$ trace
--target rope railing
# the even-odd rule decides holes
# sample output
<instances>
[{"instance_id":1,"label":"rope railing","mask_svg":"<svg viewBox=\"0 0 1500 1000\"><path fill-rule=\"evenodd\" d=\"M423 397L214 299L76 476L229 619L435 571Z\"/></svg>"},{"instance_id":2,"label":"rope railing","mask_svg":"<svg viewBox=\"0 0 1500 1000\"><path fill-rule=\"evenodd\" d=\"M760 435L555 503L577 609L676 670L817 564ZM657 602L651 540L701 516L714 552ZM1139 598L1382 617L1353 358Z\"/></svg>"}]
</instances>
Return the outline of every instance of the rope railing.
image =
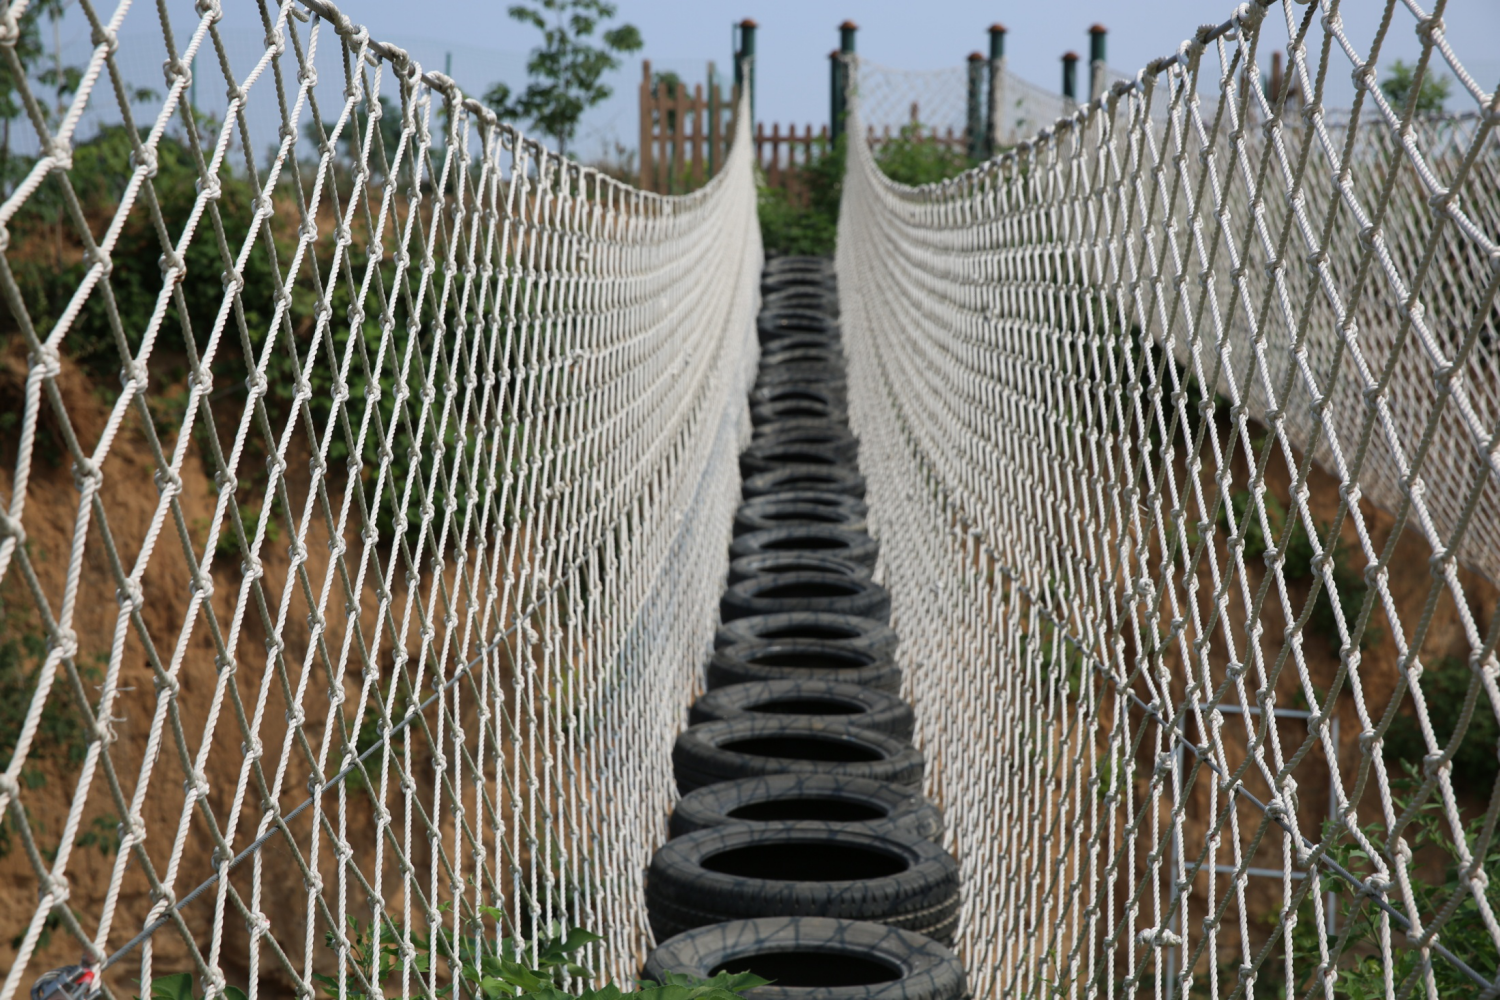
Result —
<instances>
[{"instance_id":1,"label":"rope railing","mask_svg":"<svg viewBox=\"0 0 1500 1000\"><path fill-rule=\"evenodd\" d=\"M727 166L708 186L678 199L647 194L550 151L322 0L227 9L208 0L187 21L79 0L96 48L60 114L19 63L29 7L9 6L3 54L36 141L0 208L0 348L0 459L0 699L15 729L0 735L0 867L7 879L0 1000L26 995L41 974L84 957L108 996L148 995L154 978L191 973L199 996L446 995L460 974L457 943L531 945L578 925L603 936L574 956L599 979L632 980L652 943L641 880L673 799L669 752L710 643L748 416L761 253L745 113ZM117 67L118 37L144 16L167 49L167 90L150 104ZM230 94L222 119L191 106L193 71ZM275 108L276 132L251 131L249 106ZM246 32L265 41L252 66L238 58Z\"/></svg>"},{"instance_id":2,"label":"rope railing","mask_svg":"<svg viewBox=\"0 0 1500 1000\"><path fill-rule=\"evenodd\" d=\"M1350 39L1335 4L1252 2L1002 155L947 182L909 189L882 176L866 144L852 141L840 220L838 263L853 418L919 733L966 887L960 946L976 996L1495 996L1500 987L1497 863L1500 591L1500 316L1500 193L1499 99L1464 72L1435 9L1389 0L1372 39ZM1422 42L1411 87L1393 95L1378 86L1392 34L1415 29ZM1299 97L1270 99L1259 68L1274 48L1285 51ZM1453 76L1459 114L1428 115L1420 83L1441 71ZM1325 109L1326 84L1352 75L1357 89L1347 111ZM864 136L862 100L877 87L856 82L850 134Z\"/></svg>"}]
</instances>

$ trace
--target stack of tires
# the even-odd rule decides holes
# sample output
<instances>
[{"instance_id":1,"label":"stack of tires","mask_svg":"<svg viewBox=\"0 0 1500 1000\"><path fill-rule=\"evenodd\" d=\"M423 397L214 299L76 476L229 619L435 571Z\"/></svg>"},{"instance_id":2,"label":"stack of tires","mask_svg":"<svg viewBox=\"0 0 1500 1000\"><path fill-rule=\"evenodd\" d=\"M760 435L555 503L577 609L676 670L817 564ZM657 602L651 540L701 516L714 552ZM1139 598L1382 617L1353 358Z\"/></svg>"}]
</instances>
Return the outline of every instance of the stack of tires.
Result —
<instances>
[{"instance_id":1,"label":"stack of tires","mask_svg":"<svg viewBox=\"0 0 1500 1000\"><path fill-rule=\"evenodd\" d=\"M913 708L901 698L888 591L872 580L878 545L868 534L856 440L849 430L836 286L830 260L788 257L767 264L759 328L763 360L751 399L754 439L740 456L744 501L735 519L729 579L706 686L673 750L674 777L683 796L671 818L671 840L654 855L647 882L648 913L658 942L645 971L656 980L666 971L708 976L720 971L751 971L775 982L752 993L755 998L955 1000L966 993L962 966L950 948L958 917L960 872L954 858L940 846L943 816L921 793L925 758L912 744Z\"/></svg>"}]
</instances>

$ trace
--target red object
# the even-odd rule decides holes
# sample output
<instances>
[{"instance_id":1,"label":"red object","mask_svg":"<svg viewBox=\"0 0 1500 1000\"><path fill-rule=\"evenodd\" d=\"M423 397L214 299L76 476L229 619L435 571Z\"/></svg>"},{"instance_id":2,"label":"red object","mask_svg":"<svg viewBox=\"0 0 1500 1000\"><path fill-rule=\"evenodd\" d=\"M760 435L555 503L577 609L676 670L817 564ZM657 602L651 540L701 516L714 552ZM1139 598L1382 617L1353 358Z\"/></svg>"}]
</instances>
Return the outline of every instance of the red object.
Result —
<instances>
[{"instance_id":1,"label":"red object","mask_svg":"<svg viewBox=\"0 0 1500 1000\"><path fill-rule=\"evenodd\" d=\"M90 962L86 961L80 964L62 967L46 973L37 979L30 992L31 1000L85 1000L98 992L99 974Z\"/></svg>"}]
</instances>

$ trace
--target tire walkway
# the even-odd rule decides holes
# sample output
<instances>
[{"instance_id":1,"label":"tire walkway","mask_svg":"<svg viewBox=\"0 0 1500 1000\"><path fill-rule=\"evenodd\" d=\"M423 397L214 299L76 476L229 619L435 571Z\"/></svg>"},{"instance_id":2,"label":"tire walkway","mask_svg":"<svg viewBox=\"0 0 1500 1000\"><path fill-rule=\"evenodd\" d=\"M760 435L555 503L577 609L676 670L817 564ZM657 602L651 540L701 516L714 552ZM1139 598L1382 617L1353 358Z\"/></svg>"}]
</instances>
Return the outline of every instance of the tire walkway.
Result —
<instances>
[{"instance_id":1,"label":"tire walkway","mask_svg":"<svg viewBox=\"0 0 1500 1000\"><path fill-rule=\"evenodd\" d=\"M805 257L769 261L762 280L763 308L758 325L762 359L751 403L755 437L740 457L744 500L735 518L729 579L704 693L673 750L674 775L683 796L670 819L671 840L654 855L647 881L648 910L658 946L647 962L646 977L658 980L667 971L703 976L747 969L775 982L748 994L757 1000L957 1000L966 994L963 966L950 948L959 918L959 865L941 845L943 815L921 793L925 760L911 741L914 713L903 699L887 590L872 579L879 545L868 533L857 442L847 426L847 392L832 261Z\"/></svg>"}]
</instances>

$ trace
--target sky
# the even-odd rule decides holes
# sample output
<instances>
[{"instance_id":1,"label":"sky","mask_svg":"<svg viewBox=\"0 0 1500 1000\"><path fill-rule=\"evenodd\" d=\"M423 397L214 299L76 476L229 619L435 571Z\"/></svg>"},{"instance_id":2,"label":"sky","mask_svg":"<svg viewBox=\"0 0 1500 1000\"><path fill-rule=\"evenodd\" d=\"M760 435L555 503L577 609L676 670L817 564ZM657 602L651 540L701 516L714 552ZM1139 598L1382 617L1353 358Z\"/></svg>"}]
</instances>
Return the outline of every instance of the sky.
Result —
<instances>
[{"instance_id":1,"label":"sky","mask_svg":"<svg viewBox=\"0 0 1500 1000\"><path fill-rule=\"evenodd\" d=\"M1223 22L1235 5L1227 0L1153 0L1146 4L1104 0L996 1L956 0L618 0L618 21L636 24L645 39L645 49L610 77L616 94L587 115L574 150L584 159L598 159L635 144L641 56L691 82L702 80L712 59L722 75L730 70L732 24L748 16L758 21L757 118L764 123L824 125L828 116L828 53L838 45L838 23L849 18L858 23L857 49L863 57L888 66L913 70L936 70L961 65L970 51L987 51L987 26L998 21L1007 26L1007 54L1010 71L1052 92L1059 88L1061 54L1068 49L1088 54L1088 25L1097 22L1108 27L1108 63L1116 70L1131 72L1153 58L1170 54L1199 24ZM508 0L483 4L470 0L341 0L339 7L378 38L403 46L428 68L450 68L461 87L478 94L497 81L524 87L526 53L538 40L537 32L507 17ZM1444 17L1448 37L1462 60L1487 90L1500 82L1500 1L1451 0ZM120 56L130 74L160 86L162 56L153 6L137 1L122 25ZM263 43L251 0L223 0L235 64L252 64ZM1344 0L1347 35L1356 47L1368 46L1384 4L1372 0ZM1397 56L1412 61L1419 50L1412 14L1400 3L1382 64ZM72 62L87 58L88 27L76 13L64 22L60 43ZM1353 92L1344 58L1331 79L1330 103L1347 102ZM190 0L164 0L180 33L196 20ZM204 106L222 102L222 82L199 97ZM1281 20L1279 4L1267 16Z\"/></svg>"},{"instance_id":2,"label":"sky","mask_svg":"<svg viewBox=\"0 0 1500 1000\"><path fill-rule=\"evenodd\" d=\"M1144 4L1113 0L1008 0L1004 3L955 0L619 0L619 18L640 27L647 46L642 54L692 80L701 79L707 60L717 60L721 72L730 66L731 25L748 16L758 21L757 117L764 122L823 125L828 117L828 53L838 45L838 24L848 18L858 23L857 46L862 56L895 68L930 70L961 65L970 51L988 51L987 26L998 21L1006 26L1009 69L1028 80L1052 90L1060 88L1060 55L1070 49L1088 55L1088 26L1100 22L1108 28L1108 61L1114 69L1133 72L1150 59L1169 54L1202 23L1225 21L1236 5L1225 0L1152 0ZM522 53L530 46L533 33L505 16L506 3L478 4L463 0L423 0L421 29L410 22L408 1L351 0L347 7L380 35L395 37L403 33L457 42L482 38L496 48ZM1451 0L1445 18L1449 37L1461 58L1487 90L1500 83L1500 3L1495 0ZM628 101L614 101L595 116L594 127L613 120L623 137L633 137L639 63L633 59L618 88ZM1368 46L1383 6L1373 0L1344 0L1346 31L1356 46ZM1410 13L1398 9L1389 54L1413 60L1420 49ZM1347 72L1339 74L1337 84L1352 95ZM1269 16L1282 18L1278 5Z\"/></svg>"}]
</instances>

